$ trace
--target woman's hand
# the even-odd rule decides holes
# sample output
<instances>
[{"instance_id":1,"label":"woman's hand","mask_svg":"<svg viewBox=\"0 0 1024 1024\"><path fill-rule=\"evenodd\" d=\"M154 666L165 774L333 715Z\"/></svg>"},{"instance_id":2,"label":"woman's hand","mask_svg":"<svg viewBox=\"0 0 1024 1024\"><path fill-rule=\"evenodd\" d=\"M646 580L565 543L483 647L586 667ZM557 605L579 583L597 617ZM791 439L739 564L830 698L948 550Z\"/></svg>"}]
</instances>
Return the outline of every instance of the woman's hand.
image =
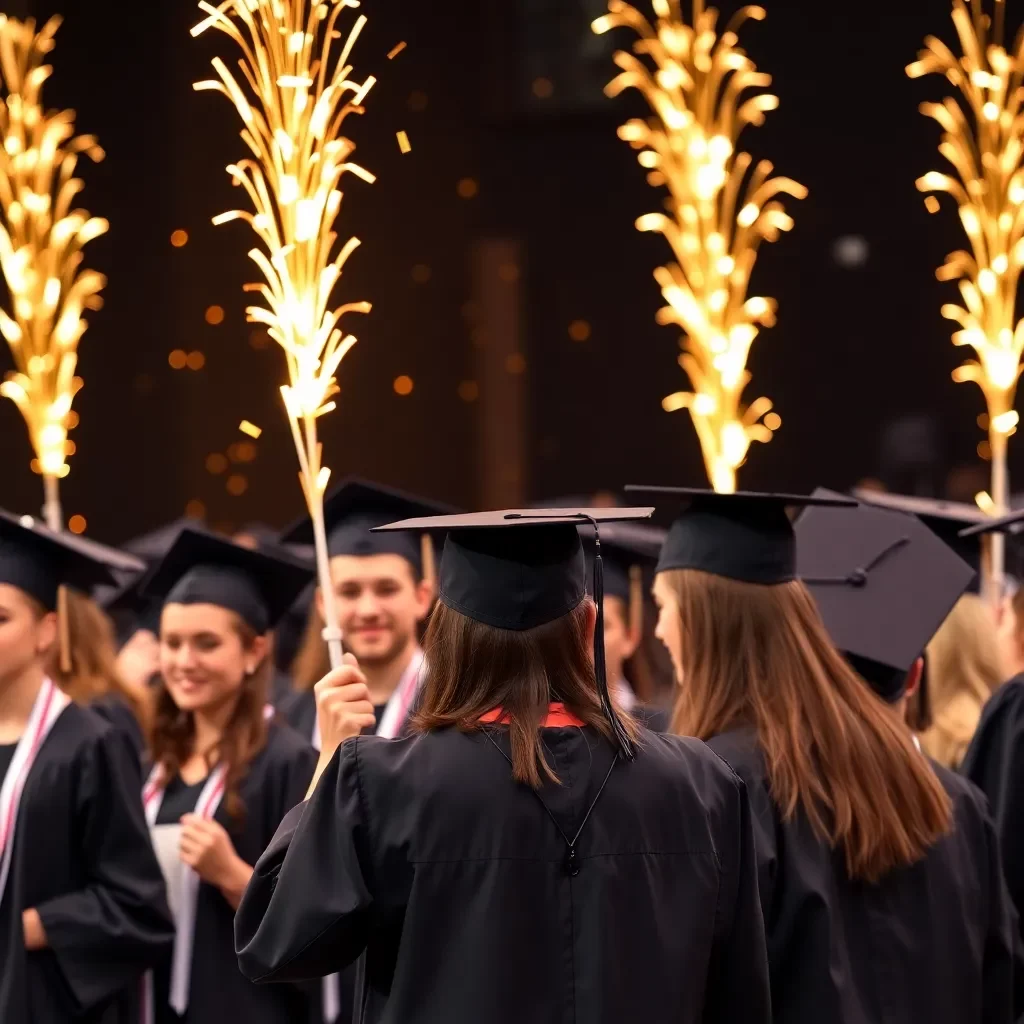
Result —
<instances>
[{"instance_id":1,"label":"woman's hand","mask_svg":"<svg viewBox=\"0 0 1024 1024\"><path fill-rule=\"evenodd\" d=\"M321 743L320 760L307 796L312 793L323 771L332 759L337 749L344 740L359 735L363 729L374 726L376 722L374 707L370 699L365 677L359 669L357 659L349 652L344 657L343 664L320 680L314 687Z\"/></svg>"},{"instance_id":2,"label":"woman's hand","mask_svg":"<svg viewBox=\"0 0 1024 1024\"><path fill-rule=\"evenodd\" d=\"M219 888L226 899L236 908L254 869L238 856L227 832L217 821L192 814L186 814L181 819L182 829L179 852L181 861L195 870L202 880Z\"/></svg>"}]
</instances>

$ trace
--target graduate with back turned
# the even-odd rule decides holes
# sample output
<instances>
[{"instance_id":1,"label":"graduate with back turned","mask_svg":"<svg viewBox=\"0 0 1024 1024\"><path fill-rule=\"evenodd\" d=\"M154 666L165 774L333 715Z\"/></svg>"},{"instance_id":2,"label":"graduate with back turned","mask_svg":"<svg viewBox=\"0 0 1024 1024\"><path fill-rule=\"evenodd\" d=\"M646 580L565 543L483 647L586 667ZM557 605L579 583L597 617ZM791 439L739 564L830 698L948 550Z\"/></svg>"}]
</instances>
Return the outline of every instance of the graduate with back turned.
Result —
<instances>
[{"instance_id":1,"label":"graduate with back turned","mask_svg":"<svg viewBox=\"0 0 1024 1024\"><path fill-rule=\"evenodd\" d=\"M142 975L170 949L173 933L161 873L148 838L140 799L141 777L137 755L125 735L62 693L47 672L59 644L58 591L62 585L85 591L114 577L82 538L53 533L41 524L0 513L0 1020L6 1024L137 1024Z\"/></svg>"},{"instance_id":2,"label":"graduate with back turned","mask_svg":"<svg viewBox=\"0 0 1024 1024\"><path fill-rule=\"evenodd\" d=\"M1001 627L1001 658L1008 681L1003 683L986 705L961 768L962 773L985 793L995 821L1008 888L1019 911L1024 907L1024 648L1016 609L1022 602L1019 594L1003 612ZM1014 531L1024 519L1024 513L1018 511L979 528L977 532Z\"/></svg>"},{"instance_id":3,"label":"graduate with back turned","mask_svg":"<svg viewBox=\"0 0 1024 1024\"><path fill-rule=\"evenodd\" d=\"M599 560L595 604L586 598L585 561L577 523L643 517L650 509L497 512L409 521L394 527L413 536L434 529L448 532L440 568L440 596L425 637L426 671L413 735L394 740L355 735L347 708L366 699L367 682L354 658L316 685L323 747L311 799L290 814L258 864L235 919L241 970L256 982L321 976L365 954L357 1020L427 1024L620 1024L766 1024L770 1019L765 951L745 788L729 768L698 741L653 734L613 706L605 673Z\"/></svg>"},{"instance_id":4,"label":"graduate with back turned","mask_svg":"<svg viewBox=\"0 0 1024 1024\"><path fill-rule=\"evenodd\" d=\"M673 656L679 684L672 731L706 739L748 785L754 817L760 894L767 936L775 1024L879 1024L1009 1024L1013 1019L1013 950L995 846L980 799L950 775L945 787L896 712L884 705L837 650L807 587L797 576L797 545L787 510L805 508L808 519L830 512L857 513L842 497L708 492L681 488L641 489L640 493L674 497L680 509L661 553L654 593L661 609L658 632ZM917 653L970 578L970 571L944 549L925 550L923 566L903 539L921 524L896 520L896 536L870 537L862 549L829 535L821 577L851 601L869 596L877 616L851 652L888 663L889 653L865 646L896 634ZM923 634L904 594L875 586L884 569L926 580L930 590L920 603L941 599ZM931 556L953 558L953 569L929 576Z\"/></svg>"},{"instance_id":5,"label":"graduate with back turned","mask_svg":"<svg viewBox=\"0 0 1024 1024\"><path fill-rule=\"evenodd\" d=\"M842 903L849 937L860 944L859 970L867 985L872 973L864 968L872 953L895 969L887 983L887 1004L902 1008L905 1021L1012 1020L1024 1011L1024 974L1020 947L1016 951L1017 913L1003 880L999 843L984 797L973 785L934 761L931 766L952 802L952 828L916 864L886 880L883 891L851 894ZM924 649L964 590L973 584L975 570L914 516L862 504L858 509L809 509L795 524L798 572L814 598L831 637L853 667L901 722L921 679Z\"/></svg>"},{"instance_id":6,"label":"graduate with back turned","mask_svg":"<svg viewBox=\"0 0 1024 1024\"><path fill-rule=\"evenodd\" d=\"M952 770L958 770L980 720L983 708L1003 678L999 660L995 610L980 594L984 562L987 557L983 534L974 532L961 537L963 531L990 523L991 517L975 505L926 498L870 493L862 498L866 503L916 517L974 570L973 579L930 640L926 653L928 692L932 721L919 737L924 750L935 760Z\"/></svg>"}]
</instances>

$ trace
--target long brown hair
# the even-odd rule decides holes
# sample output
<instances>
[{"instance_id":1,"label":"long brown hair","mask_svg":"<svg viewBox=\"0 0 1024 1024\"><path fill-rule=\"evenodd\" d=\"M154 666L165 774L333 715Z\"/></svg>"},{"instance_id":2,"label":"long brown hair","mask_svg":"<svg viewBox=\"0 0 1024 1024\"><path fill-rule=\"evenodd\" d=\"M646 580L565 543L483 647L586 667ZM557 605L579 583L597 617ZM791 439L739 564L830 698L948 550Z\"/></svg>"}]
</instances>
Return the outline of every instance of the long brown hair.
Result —
<instances>
[{"instance_id":1,"label":"long brown hair","mask_svg":"<svg viewBox=\"0 0 1024 1024\"><path fill-rule=\"evenodd\" d=\"M220 763L227 764L224 805L229 817L238 820L244 819L245 808L239 792L240 783L250 763L266 744L268 729L264 713L273 667L271 658L266 656L254 672L245 678L236 705L216 747L204 753L210 770ZM179 773L182 764L194 753L195 731L193 714L178 709L162 680L157 688L153 721L149 736L149 749L152 763L161 765L165 779L171 779ZM233 616L233 627L239 636L245 649L251 649L258 635L238 617Z\"/></svg>"},{"instance_id":2,"label":"long brown hair","mask_svg":"<svg viewBox=\"0 0 1024 1024\"><path fill-rule=\"evenodd\" d=\"M80 593L67 588L61 611L66 617L70 671L62 671L59 640L50 653L48 670L52 678L71 699L80 704L88 704L105 696L114 695L122 699L145 730L149 712L148 695L137 691L122 678L117 668L117 648L112 622L95 601Z\"/></svg>"},{"instance_id":3,"label":"long brown hair","mask_svg":"<svg viewBox=\"0 0 1024 1024\"><path fill-rule=\"evenodd\" d=\"M503 709L509 725L513 778L539 789L543 777L558 783L558 778L545 757L539 731L550 702L562 702L576 717L614 742L611 728L604 715L598 693L587 628L587 605L583 603L563 617L535 628L519 631L498 629L479 622L439 603L432 614L425 638L425 672L421 705L412 722L413 729L425 731L453 726L463 732L480 729L480 717L497 708ZM634 719L620 710L618 714L630 738L636 740L639 731Z\"/></svg>"},{"instance_id":4,"label":"long brown hair","mask_svg":"<svg viewBox=\"0 0 1024 1024\"><path fill-rule=\"evenodd\" d=\"M705 739L737 727L753 726L764 757L772 796L786 821L802 809L816 834L834 848L843 849L849 876L875 882L894 868L918 861L951 826L951 802L937 777L915 748L909 731L879 700L833 647L811 596L800 581L771 586L742 583L693 570L675 570L661 575L678 604L681 623L683 681L675 705L673 732Z\"/></svg>"},{"instance_id":5,"label":"long brown hair","mask_svg":"<svg viewBox=\"0 0 1024 1024\"><path fill-rule=\"evenodd\" d=\"M921 734L922 746L929 755L945 766L954 769L959 767L978 725L984 705L1003 680L995 620L986 602L979 595L967 594L961 597L927 647L929 694L932 706L932 725Z\"/></svg>"},{"instance_id":6,"label":"long brown hair","mask_svg":"<svg viewBox=\"0 0 1024 1024\"><path fill-rule=\"evenodd\" d=\"M331 670L327 645L323 638L324 621L314 600L310 605L306 626L300 645L290 668L293 689L300 692L312 690L316 683Z\"/></svg>"}]
</instances>

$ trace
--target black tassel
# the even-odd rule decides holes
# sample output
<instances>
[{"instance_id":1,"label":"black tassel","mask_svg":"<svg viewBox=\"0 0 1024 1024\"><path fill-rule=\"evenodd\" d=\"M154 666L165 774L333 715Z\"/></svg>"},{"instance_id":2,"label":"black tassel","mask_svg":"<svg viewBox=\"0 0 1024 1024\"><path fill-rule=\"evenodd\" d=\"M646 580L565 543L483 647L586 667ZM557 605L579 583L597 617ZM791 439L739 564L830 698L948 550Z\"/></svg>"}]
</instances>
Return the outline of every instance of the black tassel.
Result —
<instances>
[{"instance_id":1,"label":"black tassel","mask_svg":"<svg viewBox=\"0 0 1024 1024\"><path fill-rule=\"evenodd\" d=\"M608 687L604 638L604 585L600 538L596 522L592 520L595 530L595 549L593 589L597 612L594 643L594 657L595 673L599 696L605 715L611 726L622 756L628 760L634 760L636 756L635 746L625 730L620 719L613 706Z\"/></svg>"}]
</instances>

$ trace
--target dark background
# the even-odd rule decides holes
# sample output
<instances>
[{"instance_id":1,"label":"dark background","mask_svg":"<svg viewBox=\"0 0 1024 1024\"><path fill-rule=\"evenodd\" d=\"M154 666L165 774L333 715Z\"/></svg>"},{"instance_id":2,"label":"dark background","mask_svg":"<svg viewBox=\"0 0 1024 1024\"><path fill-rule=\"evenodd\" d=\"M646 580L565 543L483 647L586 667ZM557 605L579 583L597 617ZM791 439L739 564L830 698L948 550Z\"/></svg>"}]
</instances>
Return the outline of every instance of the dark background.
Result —
<instances>
[{"instance_id":1,"label":"dark background","mask_svg":"<svg viewBox=\"0 0 1024 1024\"><path fill-rule=\"evenodd\" d=\"M348 122L358 161L379 175L374 187L348 176L339 230L363 239L342 280L338 300L371 299L374 312L346 322L361 340L341 366L339 409L321 421L325 458L337 478L353 472L468 507L478 500L474 439L489 396L464 401L458 385L472 378L474 350L470 254L478 238L516 238L523 246L528 465L522 498L540 499L639 482L703 483L699 446L686 413L664 414L659 400L686 385L677 364L677 331L653 323L661 299L650 272L668 255L662 239L637 233L632 222L661 202L614 129L642 106L635 95L608 102L600 89L612 75L611 48L632 42L627 33L597 39L588 28L602 0L451 0L446 4L363 0L370 23L354 53L357 76L378 75L365 117ZM62 488L66 514L83 514L99 539L120 540L182 513L188 501L200 501L214 525L231 529L256 519L280 525L301 510L297 466L277 388L285 378L283 355L244 320L242 284L258 275L244 255L255 239L242 223L214 229L209 218L244 201L223 168L242 154L237 114L223 97L191 90L215 52L234 62L232 43L216 32L193 41L187 31L202 15L188 0L126 4L121 0L27 1L39 16L62 12L47 103L77 109L79 130L96 134L109 155L98 167L83 161L84 206L111 221L112 233L87 247L87 262L109 274L106 302L81 342L78 450ZM769 395L784 421L773 443L754 446L740 479L746 488L802 490L882 475L893 488L970 493L978 460L980 389L951 383L950 372L961 360L938 309L955 294L933 272L961 239L951 205L930 217L913 185L916 176L938 166L938 127L917 112L918 102L945 92L938 76L911 83L903 73L929 31L955 42L946 0L906 0L897 4L767 0L768 20L747 25L742 40L782 100L763 129L747 129L742 145L811 189L806 202L787 201L796 230L761 252L751 291L779 299L779 324L754 343L748 399ZM23 423L12 402L0 402L0 506L36 511L42 498ZM210 453L237 454L243 416L265 428L252 459L212 474L205 466ZM846 270L832 258L837 238L861 235L869 247L865 266ZM167 357L174 349L203 352L203 370L172 370ZM578 318L591 323L589 341L570 341L567 325ZM391 387L399 373L414 378L414 391L402 398ZM226 310L223 324L207 325L203 312L214 303ZM477 181L477 197L459 198L457 181ZM402 157L394 135L407 130L413 151ZM227 493L231 473L244 476L244 494ZM550 97L534 96L536 78L552 82ZM384 55L400 39L409 47L391 63ZM191 236L182 249L168 242L175 228ZM1020 442L1011 445L1011 470L1023 459ZM429 281L414 281L416 266L429 267Z\"/></svg>"}]
</instances>

